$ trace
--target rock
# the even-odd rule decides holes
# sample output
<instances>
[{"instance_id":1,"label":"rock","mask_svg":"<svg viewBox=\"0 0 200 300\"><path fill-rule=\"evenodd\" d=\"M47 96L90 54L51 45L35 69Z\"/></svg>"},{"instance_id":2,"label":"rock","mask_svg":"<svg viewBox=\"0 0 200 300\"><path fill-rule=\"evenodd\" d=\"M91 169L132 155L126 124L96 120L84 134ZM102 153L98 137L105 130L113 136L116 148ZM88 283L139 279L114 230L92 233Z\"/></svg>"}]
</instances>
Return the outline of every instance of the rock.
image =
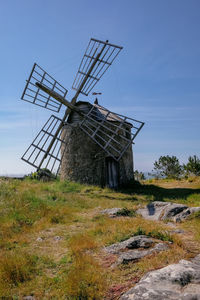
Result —
<instances>
[{"instance_id":1,"label":"rock","mask_svg":"<svg viewBox=\"0 0 200 300\"><path fill-rule=\"evenodd\" d=\"M176 228L177 225L172 222L168 222L167 224L166 222L166 225L171 227Z\"/></svg>"},{"instance_id":2,"label":"rock","mask_svg":"<svg viewBox=\"0 0 200 300\"><path fill-rule=\"evenodd\" d=\"M188 284L185 288L184 286L184 294L182 298L184 300L200 300L200 284L190 283L192 284Z\"/></svg>"},{"instance_id":3,"label":"rock","mask_svg":"<svg viewBox=\"0 0 200 300\"><path fill-rule=\"evenodd\" d=\"M172 234L176 233L174 234L181 234L185 233L185 231L181 229L174 229L176 230L171 230L170 233Z\"/></svg>"},{"instance_id":4,"label":"rock","mask_svg":"<svg viewBox=\"0 0 200 300\"><path fill-rule=\"evenodd\" d=\"M141 208L136 211L138 214L142 215L143 218L153 220L159 220L162 213L165 207L171 203L168 202L155 201L153 202L148 204L145 208Z\"/></svg>"},{"instance_id":5,"label":"rock","mask_svg":"<svg viewBox=\"0 0 200 300\"><path fill-rule=\"evenodd\" d=\"M143 248L148 248L153 245L154 241L150 238L143 235L138 235L140 236L136 236L131 239L130 241L130 238L126 248L130 249Z\"/></svg>"},{"instance_id":6,"label":"rock","mask_svg":"<svg viewBox=\"0 0 200 300\"><path fill-rule=\"evenodd\" d=\"M59 236L55 236L53 239L56 241L58 241L62 239L63 238Z\"/></svg>"},{"instance_id":7,"label":"rock","mask_svg":"<svg viewBox=\"0 0 200 300\"><path fill-rule=\"evenodd\" d=\"M151 220L168 220L168 219L175 222L180 222L184 220L189 216L194 213L200 211L200 207L189 207L185 205L176 203L157 201L156 201L149 203L146 207L142 208L139 208L135 213L140 214L143 218ZM123 208L113 208L109 209L101 210L101 214L106 214L110 216L111 217L116 217L116 215L122 211L123 213Z\"/></svg>"},{"instance_id":8,"label":"rock","mask_svg":"<svg viewBox=\"0 0 200 300\"><path fill-rule=\"evenodd\" d=\"M174 216L180 213L188 208L188 206L181 204L171 203L167 205L164 209L160 217L160 220L172 219Z\"/></svg>"},{"instance_id":9,"label":"rock","mask_svg":"<svg viewBox=\"0 0 200 300\"><path fill-rule=\"evenodd\" d=\"M172 219L176 222L180 222L184 220L190 216L192 214L196 212L200 211L200 207L190 207L192 208L188 208L177 215Z\"/></svg>"},{"instance_id":10,"label":"rock","mask_svg":"<svg viewBox=\"0 0 200 300\"><path fill-rule=\"evenodd\" d=\"M25 296L24 295L23 300L35 300L35 297L33 296Z\"/></svg>"},{"instance_id":11,"label":"rock","mask_svg":"<svg viewBox=\"0 0 200 300\"><path fill-rule=\"evenodd\" d=\"M146 256L150 255L157 252L157 253L163 251L167 250L169 247L167 244L163 243L157 243L153 248L146 250L133 250L126 252L122 253L119 257L117 264L124 263L124 264L129 262L132 261L137 261L142 258Z\"/></svg>"},{"instance_id":12,"label":"rock","mask_svg":"<svg viewBox=\"0 0 200 300\"><path fill-rule=\"evenodd\" d=\"M122 242L116 243L110 246L106 247L105 248L106 251L110 253L115 254L119 253L121 250L128 249L146 248L149 248L154 242L152 239L144 235L139 235L130 238Z\"/></svg>"},{"instance_id":13,"label":"rock","mask_svg":"<svg viewBox=\"0 0 200 300\"><path fill-rule=\"evenodd\" d=\"M196 258L191 261L182 260L177 264L173 264L158 270L153 271L148 273L144 276L142 278L136 286L131 289L121 296L119 300L140 300L144 299L149 300L200 300L200 254Z\"/></svg>"},{"instance_id":14,"label":"rock","mask_svg":"<svg viewBox=\"0 0 200 300\"><path fill-rule=\"evenodd\" d=\"M41 242L44 240L43 238L39 237L36 239L36 241Z\"/></svg>"},{"instance_id":15,"label":"rock","mask_svg":"<svg viewBox=\"0 0 200 300\"><path fill-rule=\"evenodd\" d=\"M178 204L169 202L154 201L154 202L148 204L145 208L141 208L137 210L138 214L142 215L143 218L151 220L171 220L175 222L179 222L184 220L190 215L193 213L200 211L200 207L193 207L189 208L188 206L182 204Z\"/></svg>"},{"instance_id":16,"label":"rock","mask_svg":"<svg viewBox=\"0 0 200 300\"><path fill-rule=\"evenodd\" d=\"M105 209L101 211L101 214L106 214L110 216L111 217L115 216L116 214L122 210L122 208L112 208L110 209Z\"/></svg>"},{"instance_id":17,"label":"rock","mask_svg":"<svg viewBox=\"0 0 200 300\"><path fill-rule=\"evenodd\" d=\"M125 264L131 261L137 261L142 258L148 255L149 251L145 250L140 250L142 251L136 250L132 250L121 254L118 259L117 264Z\"/></svg>"}]
</instances>

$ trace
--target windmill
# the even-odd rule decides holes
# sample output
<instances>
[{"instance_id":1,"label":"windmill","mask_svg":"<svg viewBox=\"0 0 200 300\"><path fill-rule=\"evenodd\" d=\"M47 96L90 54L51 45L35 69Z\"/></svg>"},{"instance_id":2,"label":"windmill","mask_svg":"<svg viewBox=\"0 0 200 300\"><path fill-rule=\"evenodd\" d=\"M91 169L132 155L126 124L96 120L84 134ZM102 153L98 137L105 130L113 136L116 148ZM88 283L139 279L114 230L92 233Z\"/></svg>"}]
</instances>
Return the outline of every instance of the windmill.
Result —
<instances>
[{"instance_id":1,"label":"windmill","mask_svg":"<svg viewBox=\"0 0 200 300\"><path fill-rule=\"evenodd\" d=\"M126 178L126 165L129 165L129 177L133 176L132 151L132 145L133 141L143 126L143 122L115 113L99 105L97 101L93 104L81 101L77 102L79 94L87 96L111 65L122 49L122 47L110 43L91 38L82 59L72 87L76 92L73 98L69 102L66 98L68 90L66 89L36 63L34 64L22 95L21 99L58 113L63 105L67 108L62 118L52 114L22 157L23 160L37 169L47 169L56 174L60 173L62 177L78 181L95 184L108 185L111 187L117 187L123 180L119 180L119 176ZM93 181L95 177L100 179ZM91 173L91 176L85 175ZM94 171L98 167L98 171Z\"/></svg>"}]
</instances>

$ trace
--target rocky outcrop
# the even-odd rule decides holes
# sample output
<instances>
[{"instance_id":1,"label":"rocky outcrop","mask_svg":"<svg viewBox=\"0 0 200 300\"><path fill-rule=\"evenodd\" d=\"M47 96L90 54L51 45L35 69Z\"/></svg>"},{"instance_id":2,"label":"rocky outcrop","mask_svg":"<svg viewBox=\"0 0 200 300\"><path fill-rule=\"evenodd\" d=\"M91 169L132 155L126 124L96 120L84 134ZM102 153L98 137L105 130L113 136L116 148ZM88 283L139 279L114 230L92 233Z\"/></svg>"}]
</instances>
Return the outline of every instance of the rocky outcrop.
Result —
<instances>
[{"instance_id":1,"label":"rocky outcrop","mask_svg":"<svg viewBox=\"0 0 200 300\"><path fill-rule=\"evenodd\" d=\"M105 209L100 212L102 214L106 214L110 217L115 217L117 214L118 213L123 209L121 208L111 208L109 209Z\"/></svg>"},{"instance_id":2,"label":"rocky outcrop","mask_svg":"<svg viewBox=\"0 0 200 300\"><path fill-rule=\"evenodd\" d=\"M200 211L200 207L191 207L189 208L188 208L177 215L175 216L174 221L179 222L183 221L184 220L192 214L196 212L199 212Z\"/></svg>"},{"instance_id":3,"label":"rocky outcrop","mask_svg":"<svg viewBox=\"0 0 200 300\"><path fill-rule=\"evenodd\" d=\"M195 212L196 212L200 211L200 207L189 207L185 205L168 202L165 202L155 201L151 203L150 203L144 208L138 209L137 212L138 214L142 215L143 218L151 220L171 220L175 222L180 222L184 220L189 216Z\"/></svg>"},{"instance_id":4,"label":"rocky outcrop","mask_svg":"<svg viewBox=\"0 0 200 300\"><path fill-rule=\"evenodd\" d=\"M111 246L105 247L105 249L106 251L113 254L119 254L121 250L129 249L148 248L154 244L153 238L152 240L151 238L144 236L146 235L139 235L130 238L124 241L110 245Z\"/></svg>"},{"instance_id":5,"label":"rocky outcrop","mask_svg":"<svg viewBox=\"0 0 200 300\"><path fill-rule=\"evenodd\" d=\"M110 217L112 218L117 217L135 217L136 215L136 211L133 209L129 209L125 207L123 208L115 208L105 209L100 212L102 214L106 214Z\"/></svg>"},{"instance_id":6,"label":"rocky outcrop","mask_svg":"<svg viewBox=\"0 0 200 300\"><path fill-rule=\"evenodd\" d=\"M146 256L166 250L169 248L169 244L148 237L144 235L138 235L140 236L135 236L128 239L122 242L116 243L110 246L104 248L109 253L116 254L118 257L116 264L127 263L131 261L137 261L142 258Z\"/></svg>"},{"instance_id":7,"label":"rocky outcrop","mask_svg":"<svg viewBox=\"0 0 200 300\"><path fill-rule=\"evenodd\" d=\"M184 300L200 300L200 255L199 255L191 261L182 260L177 264L173 264L158 270L153 271L148 273L140 280L138 284L120 297L120 300Z\"/></svg>"}]
</instances>

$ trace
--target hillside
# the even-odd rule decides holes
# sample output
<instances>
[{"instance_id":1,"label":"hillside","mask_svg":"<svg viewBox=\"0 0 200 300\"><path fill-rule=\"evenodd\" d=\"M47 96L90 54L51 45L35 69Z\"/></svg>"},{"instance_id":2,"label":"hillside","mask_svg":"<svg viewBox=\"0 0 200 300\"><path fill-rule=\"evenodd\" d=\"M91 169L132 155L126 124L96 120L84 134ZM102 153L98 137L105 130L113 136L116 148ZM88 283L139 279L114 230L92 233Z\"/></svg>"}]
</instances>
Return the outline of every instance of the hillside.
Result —
<instances>
[{"instance_id":1,"label":"hillside","mask_svg":"<svg viewBox=\"0 0 200 300\"><path fill-rule=\"evenodd\" d=\"M178 203L193 207L200 206L200 178L190 178L189 180L173 181L164 180L146 181L140 184L130 186L120 191L114 191L91 186L86 186L75 183L54 181L50 182L40 182L32 180L5 179L0 178L0 299L117 299L126 291L135 285L147 271L158 269L183 259L190 259L200 253L200 214L196 213L181 223L177 223L174 232L168 221L158 221L146 220L136 214L136 210L153 201L158 201ZM112 244L123 241L131 237L145 235L168 245L166 251L154 252L138 260L118 264L116 255L111 252L106 251ZM110 215L101 211L113 208L124 208L116 216ZM179 234L177 229L182 230L183 234Z\"/></svg>"}]
</instances>

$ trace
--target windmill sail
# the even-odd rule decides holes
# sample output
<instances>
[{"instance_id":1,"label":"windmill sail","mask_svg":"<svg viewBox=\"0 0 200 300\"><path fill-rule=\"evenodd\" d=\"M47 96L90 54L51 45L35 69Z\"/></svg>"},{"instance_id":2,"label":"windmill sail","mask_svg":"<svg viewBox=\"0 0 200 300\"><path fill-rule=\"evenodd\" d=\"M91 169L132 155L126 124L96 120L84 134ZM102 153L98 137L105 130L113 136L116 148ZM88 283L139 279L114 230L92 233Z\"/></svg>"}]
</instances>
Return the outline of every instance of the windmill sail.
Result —
<instances>
[{"instance_id":1,"label":"windmill sail","mask_svg":"<svg viewBox=\"0 0 200 300\"><path fill-rule=\"evenodd\" d=\"M123 48L123 47L115 45L108 43L108 41L105 42L92 38L91 39L83 57L77 73L72 87L74 90L79 90L81 86L80 94L81 93L87 96L96 84L99 81L106 71L111 65L119 53ZM82 84L89 70L93 63L97 58L97 62L94 68L88 77L86 81L82 87Z\"/></svg>"},{"instance_id":2,"label":"windmill sail","mask_svg":"<svg viewBox=\"0 0 200 300\"><path fill-rule=\"evenodd\" d=\"M62 105L62 104L57 101L52 97L48 95L44 92L40 90L36 83L41 83L48 87L49 89L56 92L60 94L65 98L68 91L51 76L38 65L35 63L33 66L32 70L28 79L24 90L21 99L23 100L39 106L43 107L52 111L59 112Z\"/></svg>"},{"instance_id":3,"label":"windmill sail","mask_svg":"<svg viewBox=\"0 0 200 300\"><path fill-rule=\"evenodd\" d=\"M45 124L34 140L26 151L22 157L22 161L23 160L34 167L38 169L48 169L53 173L57 175L59 170L60 164L62 160L62 156L65 150L66 144L66 139L62 134L60 130L57 136L56 132L63 120L53 115L52 115ZM47 152L48 147L54 137L55 139L53 146L49 152ZM61 151L61 146L62 148L62 154ZM40 164L42 160L42 165Z\"/></svg>"},{"instance_id":4,"label":"windmill sail","mask_svg":"<svg viewBox=\"0 0 200 300\"><path fill-rule=\"evenodd\" d=\"M96 143L110 156L113 157L114 160L119 161L125 152L132 143L139 132L142 128L144 124L143 122L124 116L120 114L114 113L103 107L97 104L91 106L91 108L87 115L85 115L81 124L80 123L80 128Z\"/></svg>"}]
</instances>

